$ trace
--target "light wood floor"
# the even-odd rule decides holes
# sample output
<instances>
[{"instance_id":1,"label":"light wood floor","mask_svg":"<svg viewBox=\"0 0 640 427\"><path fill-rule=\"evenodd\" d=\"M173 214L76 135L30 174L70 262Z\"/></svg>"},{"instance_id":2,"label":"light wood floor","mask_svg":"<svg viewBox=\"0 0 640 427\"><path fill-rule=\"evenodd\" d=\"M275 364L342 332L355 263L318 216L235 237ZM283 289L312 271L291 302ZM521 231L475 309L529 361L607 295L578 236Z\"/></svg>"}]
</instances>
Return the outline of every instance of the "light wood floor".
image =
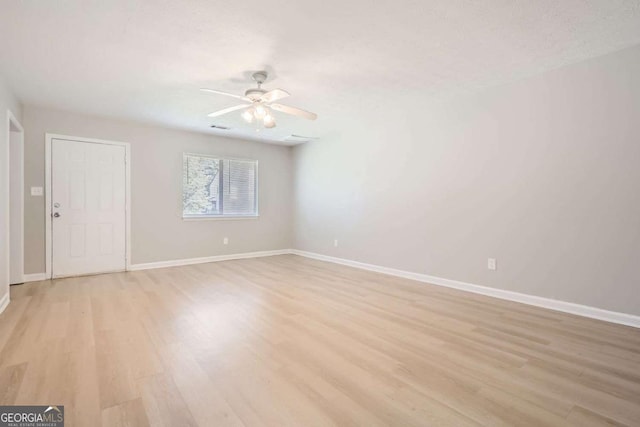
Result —
<instances>
[{"instance_id":1,"label":"light wood floor","mask_svg":"<svg viewBox=\"0 0 640 427\"><path fill-rule=\"evenodd\" d=\"M40 282L11 287L11 304L0 317L0 404L64 404L68 426L162 425L167 426L301 426L356 425L360 426L575 425L640 425L640 330L293 256L292 255Z\"/></svg>"}]
</instances>

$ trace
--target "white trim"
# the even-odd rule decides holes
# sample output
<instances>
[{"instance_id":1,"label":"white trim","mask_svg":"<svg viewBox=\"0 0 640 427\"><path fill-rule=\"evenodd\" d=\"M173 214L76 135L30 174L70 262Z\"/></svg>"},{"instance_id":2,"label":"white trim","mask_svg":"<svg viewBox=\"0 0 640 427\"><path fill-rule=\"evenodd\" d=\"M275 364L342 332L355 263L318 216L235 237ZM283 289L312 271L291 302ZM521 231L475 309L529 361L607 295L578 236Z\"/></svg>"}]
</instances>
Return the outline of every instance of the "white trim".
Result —
<instances>
[{"instance_id":1,"label":"white trim","mask_svg":"<svg viewBox=\"0 0 640 427\"><path fill-rule=\"evenodd\" d=\"M24 128L12 112L7 109L7 142L8 148L7 152L8 158L7 162L8 184L8 190L7 194L9 203L8 208L8 229L7 240L10 246L13 239L11 227L10 228L11 216L10 207L12 203L11 198L11 137L11 123L15 126L20 134L21 165L22 175L20 196L21 212L22 218L20 222L21 229L19 233L22 256L21 263L21 276L24 272L24 219L25 207L24 203L25 171L25 163ZM7 267L10 275L12 268L12 264L10 255L12 250L9 245L7 257ZM10 277L8 283L11 282Z\"/></svg>"},{"instance_id":2,"label":"white trim","mask_svg":"<svg viewBox=\"0 0 640 427\"><path fill-rule=\"evenodd\" d=\"M258 160L256 159L249 158L231 157L223 155L210 154L206 154L193 152L188 152L184 151L183 154L183 158L185 156L204 157L212 158L218 160L228 160L241 161L258 163Z\"/></svg>"},{"instance_id":3,"label":"white trim","mask_svg":"<svg viewBox=\"0 0 640 427\"><path fill-rule=\"evenodd\" d=\"M125 270L128 271L131 265L131 252L132 248L131 241L131 171L131 148L129 143L119 143L125 147L125 208L126 212L125 217Z\"/></svg>"},{"instance_id":4,"label":"white trim","mask_svg":"<svg viewBox=\"0 0 640 427\"><path fill-rule=\"evenodd\" d=\"M280 250L263 251L164 261L136 264L131 264L127 270L134 271L181 266L231 260L263 257L290 254L343 265L431 284L460 290L553 310L625 325L640 328L640 316L616 312L583 305L530 295L442 278L435 276L401 270L340 258L294 249L284 249ZM43 280L47 279L46 273L25 274L25 282Z\"/></svg>"},{"instance_id":5,"label":"white trim","mask_svg":"<svg viewBox=\"0 0 640 427\"><path fill-rule=\"evenodd\" d=\"M34 273L30 274L24 274L23 277L23 281L24 283L47 280L47 276L46 273Z\"/></svg>"},{"instance_id":6,"label":"white trim","mask_svg":"<svg viewBox=\"0 0 640 427\"><path fill-rule=\"evenodd\" d=\"M8 291L0 300L0 314L6 309L10 302L10 292Z\"/></svg>"},{"instance_id":7,"label":"white trim","mask_svg":"<svg viewBox=\"0 0 640 427\"><path fill-rule=\"evenodd\" d=\"M45 214L45 274L47 279L52 277L52 251L51 244L52 242L51 215L51 150L52 136L45 134Z\"/></svg>"},{"instance_id":8,"label":"white trim","mask_svg":"<svg viewBox=\"0 0 640 427\"><path fill-rule=\"evenodd\" d=\"M218 221L223 220L221 221L230 220L228 221L235 220L256 220L260 218L260 215L246 216L225 216L221 215L217 216L209 215L211 216L199 216L201 217L193 216L183 216L182 219L184 221L207 221L211 220Z\"/></svg>"},{"instance_id":9,"label":"white trim","mask_svg":"<svg viewBox=\"0 0 640 427\"><path fill-rule=\"evenodd\" d=\"M6 283L7 289L10 283L11 258L10 257L11 250L10 243L10 235L11 231L10 226L10 199L11 189L10 184L11 180L10 171L10 158L11 124L17 127L22 136L24 145L24 129L13 113L7 108L6 117L6 122L7 126L6 135L6 148L5 146L6 161L4 166L6 183L4 189L7 197L5 211L5 224L0 226L4 226L6 238L2 245L7 245L1 249L6 251L5 257L6 267L6 273L4 278L0 278L3 288ZM0 301L0 313L4 310L9 303L9 291ZM24 154L23 156L23 171L24 169ZM24 240L24 230L22 234ZM24 226L24 218L22 222ZM23 209L24 214L24 204Z\"/></svg>"},{"instance_id":10,"label":"white trim","mask_svg":"<svg viewBox=\"0 0 640 427\"><path fill-rule=\"evenodd\" d=\"M155 262L136 264L130 265L130 270L134 271L161 268L181 266L206 263L242 259L264 257L279 255L292 254L292 249L283 249L281 250L260 251L254 252L242 253L234 254L203 257L186 259L172 260Z\"/></svg>"},{"instance_id":11,"label":"white trim","mask_svg":"<svg viewBox=\"0 0 640 427\"><path fill-rule=\"evenodd\" d=\"M52 279L52 241L51 218L51 149L52 139L57 139L80 142L122 146L125 148L125 208L126 212L125 239L125 269L129 270L131 266L131 155L130 144L127 142L123 142L81 137L70 136L50 133L46 133L45 136L45 236L45 279Z\"/></svg>"},{"instance_id":12,"label":"white trim","mask_svg":"<svg viewBox=\"0 0 640 427\"><path fill-rule=\"evenodd\" d=\"M12 121L15 126L17 127L19 132L24 132L24 128L23 127L13 113L9 110L7 110L7 114L8 122Z\"/></svg>"},{"instance_id":13,"label":"white trim","mask_svg":"<svg viewBox=\"0 0 640 427\"><path fill-rule=\"evenodd\" d=\"M605 321L640 328L640 316L606 310L594 307L536 296L500 289L494 288L418 273L401 270L345 259L295 249L290 252L297 255L380 273L410 279L435 285L447 287L506 300L513 301L530 305Z\"/></svg>"}]
</instances>

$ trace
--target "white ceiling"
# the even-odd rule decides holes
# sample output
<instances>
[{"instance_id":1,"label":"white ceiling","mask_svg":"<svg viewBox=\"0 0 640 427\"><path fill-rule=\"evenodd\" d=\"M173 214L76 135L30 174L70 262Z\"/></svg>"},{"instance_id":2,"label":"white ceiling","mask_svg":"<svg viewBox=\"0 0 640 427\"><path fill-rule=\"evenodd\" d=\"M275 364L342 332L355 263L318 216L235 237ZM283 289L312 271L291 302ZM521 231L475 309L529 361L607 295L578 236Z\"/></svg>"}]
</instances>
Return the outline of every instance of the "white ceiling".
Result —
<instances>
[{"instance_id":1,"label":"white ceiling","mask_svg":"<svg viewBox=\"0 0 640 427\"><path fill-rule=\"evenodd\" d=\"M136 120L199 131L277 141L292 133L321 137L339 131L340 118L353 116L366 106L392 105L393 96L409 92L433 96L449 91L465 91L518 78L640 43L640 1L608 0L404 0L277 0L261 1L93 0L3 0L0 9L0 73L23 103ZM257 133L235 113L209 120L206 113L237 104L233 99L200 93L199 87L209 87L241 94L250 84L251 71L265 68L273 74L264 88L282 87L293 95L285 103L319 113L319 120L311 122L277 113L278 128ZM213 123L232 127L231 131L214 131L208 127Z\"/></svg>"}]
</instances>

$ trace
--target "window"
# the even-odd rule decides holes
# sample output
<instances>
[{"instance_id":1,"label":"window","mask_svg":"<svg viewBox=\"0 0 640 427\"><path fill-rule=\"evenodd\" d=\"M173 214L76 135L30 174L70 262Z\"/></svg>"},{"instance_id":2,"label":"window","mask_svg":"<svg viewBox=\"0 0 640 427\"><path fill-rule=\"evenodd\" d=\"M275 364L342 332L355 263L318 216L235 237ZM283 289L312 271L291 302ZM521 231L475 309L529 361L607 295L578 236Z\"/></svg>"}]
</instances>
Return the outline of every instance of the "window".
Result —
<instances>
[{"instance_id":1,"label":"window","mask_svg":"<svg viewBox=\"0 0 640 427\"><path fill-rule=\"evenodd\" d=\"M185 154L183 156L183 217L188 218L217 217L253 217L258 216L257 203L257 161L251 160L222 159L205 155Z\"/></svg>"}]
</instances>

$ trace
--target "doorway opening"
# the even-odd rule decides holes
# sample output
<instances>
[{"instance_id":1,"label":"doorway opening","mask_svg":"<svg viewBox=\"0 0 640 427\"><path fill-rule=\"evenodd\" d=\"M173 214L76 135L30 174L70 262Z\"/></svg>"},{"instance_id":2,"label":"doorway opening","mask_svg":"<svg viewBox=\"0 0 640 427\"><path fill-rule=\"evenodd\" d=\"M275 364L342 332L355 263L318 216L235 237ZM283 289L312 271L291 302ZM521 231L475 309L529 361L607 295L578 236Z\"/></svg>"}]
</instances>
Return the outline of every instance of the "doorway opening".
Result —
<instances>
[{"instance_id":1,"label":"doorway opening","mask_svg":"<svg viewBox=\"0 0 640 427\"><path fill-rule=\"evenodd\" d=\"M9 111L7 111L9 155L8 161L9 191L9 260L8 264L9 268L9 281L10 285L20 284L24 282L24 130L22 126L13 114Z\"/></svg>"}]
</instances>

